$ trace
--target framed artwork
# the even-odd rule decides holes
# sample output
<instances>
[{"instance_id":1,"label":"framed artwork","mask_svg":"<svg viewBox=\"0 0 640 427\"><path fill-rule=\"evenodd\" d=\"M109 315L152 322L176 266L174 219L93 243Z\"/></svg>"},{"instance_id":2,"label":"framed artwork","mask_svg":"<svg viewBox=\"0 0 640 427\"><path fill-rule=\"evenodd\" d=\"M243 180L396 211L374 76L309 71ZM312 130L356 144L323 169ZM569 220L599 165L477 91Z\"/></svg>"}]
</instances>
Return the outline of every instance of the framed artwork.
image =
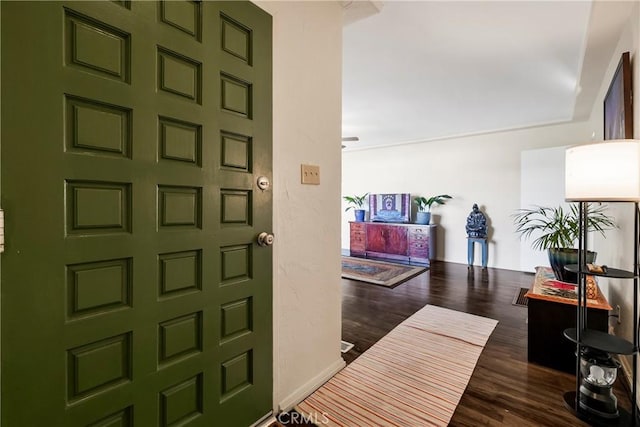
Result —
<instances>
[{"instance_id":1,"label":"framed artwork","mask_svg":"<svg viewBox=\"0 0 640 427\"><path fill-rule=\"evenodd\" d=\"M410 202L411 198L409 193L399 193L395 194L371 194L369 197L369 208L371 221L378 222L385 222L406 223L410 222Z\"/></svg>"},{"instance_id":2,"label":"framed artwork","mask_svg":"<svg viewBox=\"0 0 640 427\"><path fill-rule=\"evenodd\" d=\"M621 139L628 139L633 138L633 123L631 73L630 57L629 52L624 52L620 60L611 82L604 100L604 140Z\"/></svg>"}]
</instances>

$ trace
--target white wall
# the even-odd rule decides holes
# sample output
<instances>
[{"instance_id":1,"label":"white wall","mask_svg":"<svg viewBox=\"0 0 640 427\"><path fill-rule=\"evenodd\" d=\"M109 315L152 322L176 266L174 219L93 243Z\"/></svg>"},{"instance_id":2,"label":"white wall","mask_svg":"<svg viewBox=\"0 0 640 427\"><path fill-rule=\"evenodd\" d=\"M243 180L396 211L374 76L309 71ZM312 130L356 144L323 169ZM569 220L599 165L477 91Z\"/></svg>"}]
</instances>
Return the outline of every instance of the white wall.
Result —
<instances>
[{"instance_id":1,"label":"white wall","mask_svg":"<svg viewBox=\"0 0 640 427\"><path fill-rule=\"evenodd\" d=\"M520 207L529 209L536 205L540 206L555 207L560 205L564 208L568 208L569 204L565 202L564 191L564 186L557 183L564 183L565 146L550 148L531 150L526 150L521 153ZM549 265L547 251L536 250L532 248L532 241L542 233L534 233L529 239L521 239L520 248L520 271L535 272L535 267Z\"/></svg>"},{"instance_id":2,"label":"white wall","mask_svg":"<svg viewBox=\"0 0 640 427\"><path fill-rule=\"evenodd\" d=\"M340 210L342 21L342 8L338 2L286 2L256 1L255 3L273 16L273 94L273 148L274 234L276 238L274 252L274 408L288 409L321 384L345 364L340 355L341 320L340 243ZM321 185L300 185L300 163L319 164L321 171Z\"/></svg>"},{"instance_id":3,"label":"white wall","mask_svg":"<svg viewBox=\"0 0 640 427\"><path fill-rule=\"evenodd\" d=\"M489 266L515 270L520 270L520 241L515 233L511 216L521 205L520 195L521 151L574 144L591 139L591 131L587 122L579 123L540 127L381 148L344 152L342 194L347 195L369 192L408 192L414 195L428 196L445 193L455 197L445 205L433 208L432 213L438 226L437 259L459 263L466 263L466 219L474 202L478 204L487 217L490 224L489 235ZM342 248L349 248L348 222L354 214L350 211L342 216ZM479 264L478 255L475 264Z\"/></svg>"}]
</instances>

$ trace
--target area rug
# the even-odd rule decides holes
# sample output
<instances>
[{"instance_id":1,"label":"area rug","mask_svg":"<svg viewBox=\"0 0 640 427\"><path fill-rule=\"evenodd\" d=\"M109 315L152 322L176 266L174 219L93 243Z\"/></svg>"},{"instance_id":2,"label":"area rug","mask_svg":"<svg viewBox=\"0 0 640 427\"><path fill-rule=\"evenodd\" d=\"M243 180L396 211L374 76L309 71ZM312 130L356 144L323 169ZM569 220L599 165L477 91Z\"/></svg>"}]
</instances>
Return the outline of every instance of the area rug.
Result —
<instances>
[{"instance_id":1,"label":"area rug","mask_svg":"<svg viewBox=\"0 0 640 427\"><path fill-rule=\"evenodd\" d=\"M431 305L427 305L399 325L297 406L296 410L307 417L320 420L323 426L447 426L468 383L482 350L498 322L492 319L455 311Z\"/></svg>"},{"instance_id":2,"label":"area rug","mask_svg":"<svg viewBox=\"0 0 640 427\"><path fill-rule=\"evenodd\" d=\"M383 286L391 287L419 274L427 269L424 267L396 264L392 263L352 257L342 257L342 278L351 279Z\"/></svg>"}]
</instances>

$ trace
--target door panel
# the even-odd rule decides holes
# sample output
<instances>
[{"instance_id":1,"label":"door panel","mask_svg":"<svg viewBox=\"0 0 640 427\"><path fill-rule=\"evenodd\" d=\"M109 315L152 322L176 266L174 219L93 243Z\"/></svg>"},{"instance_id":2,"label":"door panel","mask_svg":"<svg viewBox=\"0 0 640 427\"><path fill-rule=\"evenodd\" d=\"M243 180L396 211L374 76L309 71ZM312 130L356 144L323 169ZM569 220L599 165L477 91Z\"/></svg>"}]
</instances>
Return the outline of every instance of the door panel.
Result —
<instances>
[{"instance_id":1,"label":"door panel","mask_svg":"<svg viewBox=\"0 0 640 427\"><path fill-rule=\"evenodd\" d=\"M375 252L385 252L386 244L387 226L380 224L367 224L366 229L366 242L367 250Z\"/></svg>"},{"instance_id":2,"label":"door panel","mask_svg":"<svg viewBox=\"0 0 640 427\"><path fill-rule=\"evenodd\" d=\"M249 425L270 411L272 387L271 249L256 246L255 235L271 229L272 193L256 189L257 176L271 176L271 18L249 2L122 2L2 2L2 205L6 212L6 251L2 257L2 425L96 426Z\"/></svg>"},{"instance_id":3,"label":"door panel","mask_svg":"<svg viewBox=\"0 0 640 427\"><path fill-rule=\"evenodd\" d=\"M387 228L385 252L393 254L406 255L407 253L407 228L405 227L391 226Z\"/></svg>"}]
</instances>

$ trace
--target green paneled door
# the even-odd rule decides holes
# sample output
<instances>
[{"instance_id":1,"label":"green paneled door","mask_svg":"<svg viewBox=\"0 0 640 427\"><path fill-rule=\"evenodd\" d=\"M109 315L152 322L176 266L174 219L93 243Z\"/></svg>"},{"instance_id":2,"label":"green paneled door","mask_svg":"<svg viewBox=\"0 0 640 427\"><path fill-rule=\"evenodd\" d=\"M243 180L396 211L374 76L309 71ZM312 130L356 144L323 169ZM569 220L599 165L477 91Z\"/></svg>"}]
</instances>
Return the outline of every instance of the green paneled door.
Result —
<instances>
[{"instance_id":1,"label":"green paneled door","mask_svg":"<svg viewBox=\"0 0 640 427\"><path fill-rule=\"evenodd\" d=\"M3 426L246 426L272 410L272 252L256 243L258 233L271 230L272 192L257 189L258 176L271 177L271 17L249 2L1 2L1 202L6 215L6 248L1 265L1 417Z\"/></svg>"}]
</instances>

